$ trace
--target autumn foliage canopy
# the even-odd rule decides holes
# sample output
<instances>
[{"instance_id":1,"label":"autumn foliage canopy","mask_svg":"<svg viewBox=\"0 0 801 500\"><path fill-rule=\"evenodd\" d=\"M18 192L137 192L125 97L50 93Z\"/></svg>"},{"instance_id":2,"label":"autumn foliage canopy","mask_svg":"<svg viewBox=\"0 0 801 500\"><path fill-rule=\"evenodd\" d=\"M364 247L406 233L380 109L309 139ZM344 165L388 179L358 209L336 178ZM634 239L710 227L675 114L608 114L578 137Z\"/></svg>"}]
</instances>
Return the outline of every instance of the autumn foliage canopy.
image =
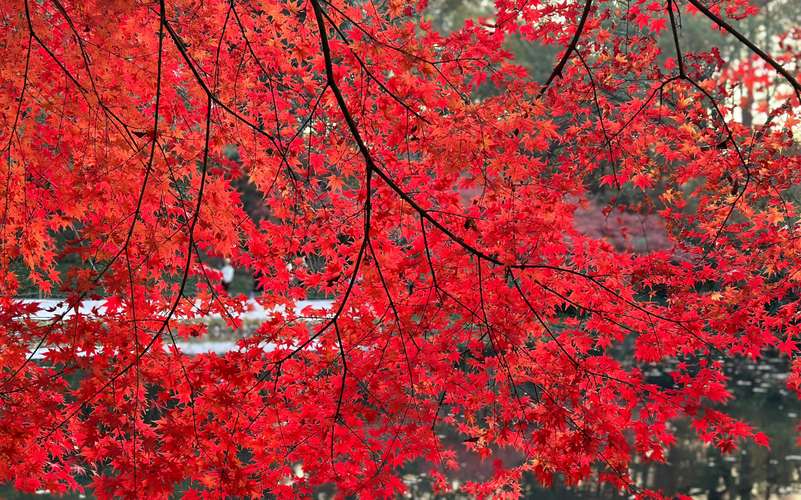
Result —
<instances>
[{"instance_id":1,"label":"autumn foliage canopy","mask_svg":"<svg viewBox=\"0 0 801 500\"><path fill-rule=\"evenodd\" d=\"M97 496L307 496L323 486L344 495L389 497L404 492L400 469L417 462L444 492L459 465L450 435L471 453L495 462L493 477L462 484L462 491L479 496L514 494L524 472L547 485L557 476L570 485L589 478L647 497L628 472L632 461L661 461L675 440L672 421L688 418L698 440L731 452L744 438L769 446L760 430L727 414L720 405L732 397L724 368L733 359L798 353L801 246L794 190L801 180L797 135L801 92L791 42L781 54L760 47L737 31L737 22L756 11L746 0L496 0L493 18L470 21L447 35L436 32L425 17L426 2L315 0L1 0L0 7L0 480L25 491L91 489ZM243 295L223 293L211 260L225 257L257 278L269 318L228 353L187 356L179 350L181 339L204 334L197 321L215 315L237 329L249 304ZM611 221L622 216L654 219L665 243L635 250L630 236L618 244L579 228L582 217ZM751 55L745 65L723 60L714 47L692 52L682 48L682 18L704 17L709 28L736 38ZM544 81L533 79L507 48L509 40L557 49ZM743 126L732 91L757 73L770 93L759 102L760 119ZM69 304L69 310L42 320L38 305L17 298L23 280ZM312 290L334 300L331 309L294 307ZM245 208L243 186L257 194L260 217ZM653 365L667 369L671 383L656 383L646 375ZM105 301L93 311L79 309L89 299ZM801 375L793 372L787 383L797 389ZM499 449L515 460L495 460Z\"/></svg>"}]
</instances>

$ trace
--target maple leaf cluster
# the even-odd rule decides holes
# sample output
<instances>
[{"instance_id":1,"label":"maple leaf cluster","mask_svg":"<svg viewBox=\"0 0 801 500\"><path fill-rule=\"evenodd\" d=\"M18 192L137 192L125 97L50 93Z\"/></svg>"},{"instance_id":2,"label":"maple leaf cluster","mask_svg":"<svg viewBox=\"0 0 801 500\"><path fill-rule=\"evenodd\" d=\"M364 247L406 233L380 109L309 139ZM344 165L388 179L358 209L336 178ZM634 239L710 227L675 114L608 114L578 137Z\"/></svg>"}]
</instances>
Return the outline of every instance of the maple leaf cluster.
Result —
<instances>
[{"instance_id":1,"label":"maple leaf cluster","mask_svg":"<svg viewBox=\"0 0 801 500\"><path fill-rule=\"evenodd\" d=\"M406 491L400 476L403 465L423 462L441 491L459 465L455 450L439 431L445 427L482 459L510 450L516 461L497 461L492 477L461 486L475 496L516 496L524 472L548 484L558 476L569 485L593 478L642 497L658 497L634 483L628 467L635 460L663 461L675 438L671 421L688 418L701 441L731 452L745 437L767 446L765 435L728 415L722 405L732 397L723 367L735 357L759 358L772 349L792 357L797 351L801 242L794 191L801 178L797 134L801 89L786 55L772 55L737 32L736 21L755 12L745 0L632 0L627 8L608 0L496 0L494 18L469 22L449 35L438 34L424 18L425 3L255 0L2 1L0 9L3 54L0 78L0 480L26 491L91 489L98 497L304 496L332 484L340 494L387 498ZM259 305L272 313L230 353L184 356L175 339L203 336L195 320L217 315L237 329L249 302L223 292L208 257L224 257L259 277ZM734 65L713 51L683 52L678 18L696 14L742 43L754 57ZM606 236L580 230L582 217L644 219L662 232L660 245L612 244ZM510 37L560 48L547 81L534 81L506 48ZM745 78L748 85L780 89L764 98L761 125L745 125L736 119L733 89ZM14 299L24 278L44 293L62 295L66 307L42 321L38 305ZM335 299L329 310L295 308L312 288ZM645 374L653 366L665 367L673 383L657 384ZM242 186L258 193L259 217L246 209ZM88 299L103 299L103 308L81 309ZM787 382L801 388L801 364ZM659 37L671 40L665 61Z\"/></svg>"}]
</instances>

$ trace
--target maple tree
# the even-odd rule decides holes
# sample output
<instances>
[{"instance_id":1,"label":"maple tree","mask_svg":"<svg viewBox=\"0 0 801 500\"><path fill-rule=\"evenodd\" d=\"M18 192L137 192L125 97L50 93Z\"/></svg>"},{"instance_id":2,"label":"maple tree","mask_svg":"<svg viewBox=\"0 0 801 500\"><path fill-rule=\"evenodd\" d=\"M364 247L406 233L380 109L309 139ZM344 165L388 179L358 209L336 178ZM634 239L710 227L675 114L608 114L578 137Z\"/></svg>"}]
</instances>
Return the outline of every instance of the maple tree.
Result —
<instances>
[{"instance_id":1,"label":"maple tree","mask_svg":"<svg viewBox=\"0 0 801 500\"><path fill-rule=\"evenodd\" d=\"M661 461L675 439L671 420L689 418L700 440L731 452L742 438L769 445L759 430L726 414L721 405L731 397L723 367L734 357L758 358L771 348L791 358L797 353L800 244L794 188L801 179L797 131L801 94L792 55L770 53L738 32L736 22L756 11L746 0L496 1L492 20L469 21L448 35L437 33L421 15L426 1L365 3L335 0L149 1L2 0L2 32L0 289L0 480L21 489L62 492L89 487L100 497L125 496L304 496L327 484L343 495L391 496L405 491L398 472L404 464L422 460L442 492L459 462L437 429L451 428L470 451L486 459L506 448L520 458L514 464L497 461L492 479L466 483L462 490L478 496L515 496L522 473L532 473L546 486L558 475L570 485L591 478L643 497L659 496L634 484L627 469L633 460ZM191 320L219 314L235 329L249 302L222 292L207 256L221 256L255 273L264 292L257 300L273 314L230 353L185 356L175 339L198 334ZM669 244L638 252L577 230L576 218L593 211L659 218ZM754 57L733 66L713 49L685 54L681 44L681 16L700 16L747 48ZM533 81L506 48L509 38L560 48L546 81ZM36 304L15 299L22 265L27 279L46 293L63 293L70 310L41 322ZM749 127L736 120L733 89L741 83L774 89L759 107L765 118ZM311 288L335 298L331 310L294 310ZM241 180L257 190L266 216L257 221L244 210ZM667 366L674 384L660 386L644 374L649 365ZM103 310L80 312L81 302L103 297ZM658 38L671 39L672 54L661 64ZM788 384L801 389L801 365L795 363ZM79 263L62 273L56 265L70 257Z\"/></svg>"}]
</instances>

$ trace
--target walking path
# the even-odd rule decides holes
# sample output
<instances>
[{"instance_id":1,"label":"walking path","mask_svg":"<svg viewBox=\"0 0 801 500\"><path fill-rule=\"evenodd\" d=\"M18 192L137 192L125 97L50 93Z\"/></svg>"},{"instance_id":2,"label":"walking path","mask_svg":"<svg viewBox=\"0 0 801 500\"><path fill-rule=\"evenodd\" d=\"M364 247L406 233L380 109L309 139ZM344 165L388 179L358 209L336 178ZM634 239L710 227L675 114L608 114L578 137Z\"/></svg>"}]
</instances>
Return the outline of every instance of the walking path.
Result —
<instances>
[{"instance_id":1,"label":"walking path","mask_svg":"<svg viewBox=\"0 0 801 500\"><path fill-rule=\"evenodd\" d=\"M75 309L70 307L64 299L19 299L24 303L38 303L40 308L33 317L42 321L51 320L62 315L69 317L75 314ZM243 320L264 321L270 318L272 313L285 311L282 305L270 310L265 309L254 299L248 299L248 310L239 317ZM311 307L317 310L324 311L331 308L334 301L319 299L317 300L305 300L297 301L295 307L295 314L300 317L304 309ZM79 308L80 313L89 316L101 317L105 309L105 300L87 300L82 302ZM218 314L211 314L201 319L206 320L219 320L223 318Z\"/></svg>"},{"instance_id":2,"label":"walking path","mask_svg":"<svg viewBox=\"0 0 801 500\"><path fill-rule=\"evenodd\" d=\"M201 340L176 340L176 344L183 353L190 355L195 355L210 352L221 354L237 349L236 341L232 339L219 339L211 340L207 337ZM39 308L32 318L42 321L54 320L62 315L66 318L72 316L76 313L75 308L70 308L64 299L19 299L24 303L37 303ZM283 306L278 306L270 310L266 309L254 299L248 299L247 311L240 315L240 319L250 322L262 322L271 318L272 314L284 312ZM333 300L304 300L296 302L294 311L296 316L303 316L303 311L310 307L318 312L320 317L324 317L330 310L333 304ZM80 313L92 317L102 317L105 309L105 300L88 300L82 302L78 309ZM222 316L218 314L211 314L202 318L197 318L203 321L222 321ZM49 348L45 347L34 353L33 359L42 359ZM264 349L268 351L273 347L267 344ZM165 349L171 348L169 344L165 344Z\"/></svg>"}]
</instances>

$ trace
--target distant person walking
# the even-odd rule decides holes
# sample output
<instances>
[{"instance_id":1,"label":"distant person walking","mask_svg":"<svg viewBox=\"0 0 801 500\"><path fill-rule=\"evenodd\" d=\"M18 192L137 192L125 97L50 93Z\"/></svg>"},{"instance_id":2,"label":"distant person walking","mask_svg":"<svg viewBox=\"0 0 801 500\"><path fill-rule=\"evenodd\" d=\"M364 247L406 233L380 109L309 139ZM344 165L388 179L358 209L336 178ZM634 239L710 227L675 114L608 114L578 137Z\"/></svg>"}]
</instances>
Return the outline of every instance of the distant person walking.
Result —
<instances>
[{"instance_id":1,"label":"distant person walking","mask_svg":"<svg viewBox=\"0 0 801 500\"><path fill-rule=\"evenodd\" d=\"M235 273L234 267L232 266L229 258L225 258L224 265L221 270L222 274L222 286L225 291L228 292L231 284L233 281Z\"/></svg>"}]
</instances>

